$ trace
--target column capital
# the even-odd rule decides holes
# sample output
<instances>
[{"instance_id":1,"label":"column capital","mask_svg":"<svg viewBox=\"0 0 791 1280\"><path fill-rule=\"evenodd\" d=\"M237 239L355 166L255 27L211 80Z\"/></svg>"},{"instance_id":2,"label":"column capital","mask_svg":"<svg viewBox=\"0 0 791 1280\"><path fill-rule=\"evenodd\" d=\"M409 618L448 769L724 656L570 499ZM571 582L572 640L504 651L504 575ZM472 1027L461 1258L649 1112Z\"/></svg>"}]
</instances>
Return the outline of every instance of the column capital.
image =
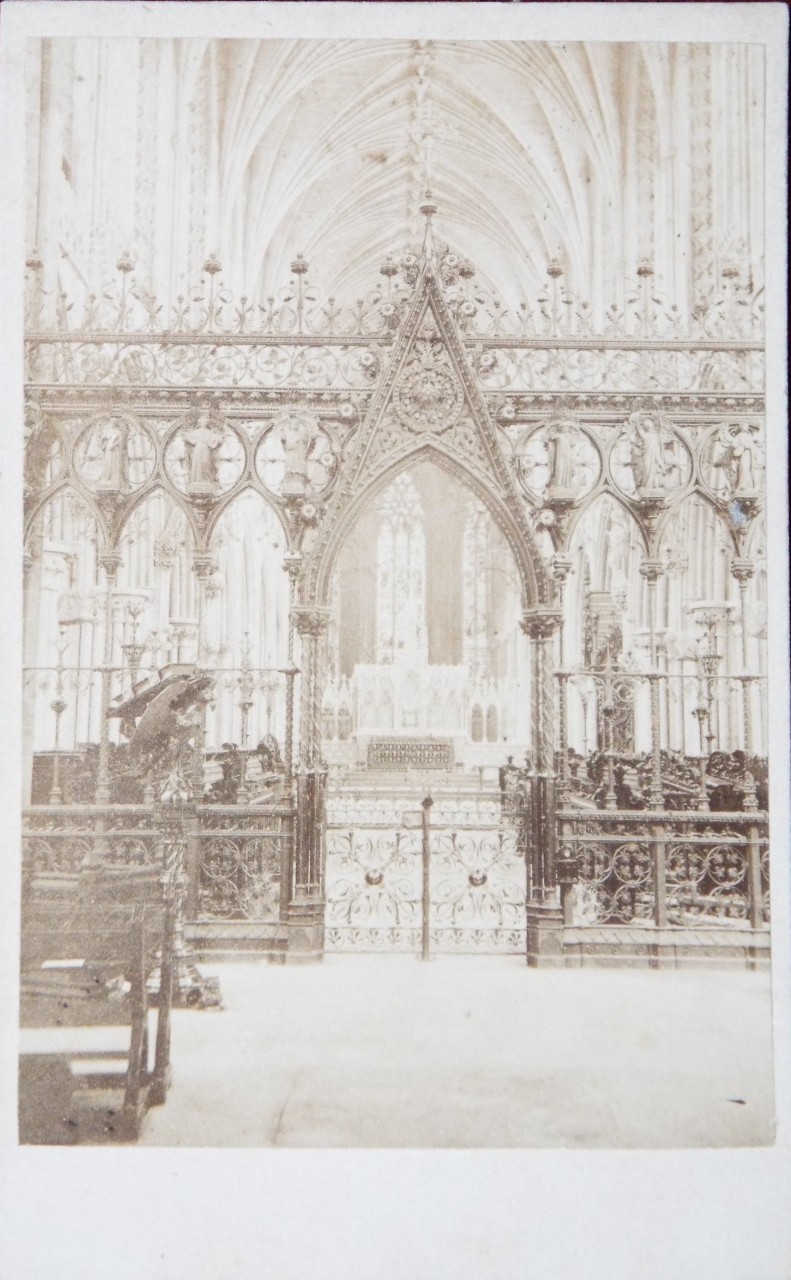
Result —
<instances>
[{"instance_id":1,"label":"column capital","mask_svg":"<svg viewBox=\"0 0 791 1280\"><path fill-rule=\"evenodd\" d=\"M214 557L211 553L199 552L193 552L192 561L192 570L200 581L205 581L211 577L215 569L215 562Z\"/></svg>"},{"instance_id":2,"label":"column capital","mask_svg":"<svg viewBox=\"0 0 791 1280\"><path fill-rule=\"evenodd\" d=\"M754 576L755 570L755 563L752 559L745 557L734 557L731 561L731 573L740 585L745 584Z\"/></svg>"},{"instance_id":3,"label":"column capital","mask_svg":"<svg viewBox=\"0 0 791 1280\"><path fill-rule=\"evenodd\" d=\"M665 571L665 566L662 561L654 559L644 559L641 563L639 569L640 575L646 579L649 583L654 583L662 576Z\"/></svg>"},{"instance_id":4,"label":"column capital","mask_svg":"<svg viewBox=\"0 0 791 1280\"><path fill-rule=\"evenodd\" d=\"M543 640L549 638L562 623L563 615L560 610L547 607L538 607L524 611L520 623L521 629L532 640Z\"/></svg>"},{"instance_id":5,"label":"column capital","mask_svg":"<svg viewBox=\"0 0 791 1280\"><path fill-rule=\"evenodd\" d=\"M293 551L288 553L284 556L283 567L292 581L296 580L302 567L303 557L301 551Z\"/></svg>"},{"instance_id":6,"label":"column capital","mask_svg":"<svg viewBox=\"0 0 791 1280\"><path fill-rule=\"evenodd\" d=\"M557 553L552 558L551 564L552 576L554 580L561 584L564 583L573 566L573 560L571 556L559 553Z\"/></svg>"},{"instance_id":7,"label":"column capital","mask_svg":"<svg viewBox=\"0 0 791 1280\"><path fill-rule=\"evenodd\" d=\"M98 555L98 562L109 580L114 580L122 563L122 558L119 552L109 552Z\"/></svg>"},{"instance_id":8,"label":"column capital","mask_svg":"<svg viewBox=\"0 0 791 1280\"><path fill-rule=\"evenodd\" d=\"M331 610L326 606L304 605L294 605L292 612L296 629L301 636L318 637L326 631L331 618Z\"/></svg>"}]
</instances>

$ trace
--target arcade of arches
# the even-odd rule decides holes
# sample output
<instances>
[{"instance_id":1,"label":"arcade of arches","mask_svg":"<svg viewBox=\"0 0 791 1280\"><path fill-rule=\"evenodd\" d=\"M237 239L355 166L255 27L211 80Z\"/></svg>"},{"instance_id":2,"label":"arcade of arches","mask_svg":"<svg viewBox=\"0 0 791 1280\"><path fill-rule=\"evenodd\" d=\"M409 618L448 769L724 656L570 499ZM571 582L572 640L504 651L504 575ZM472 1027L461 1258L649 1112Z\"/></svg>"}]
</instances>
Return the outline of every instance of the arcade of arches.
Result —
<instances>
[{"instance_id":1,"label":"arcade of arches","mask_svg":"<svg viewBox=\"0 0 791 1280\"><path fill-rule=\"evenodd\" d=\"M25 578L26 867L33 882L101 863L120 868L156 863L163 806L183 812L184 931L199 953L319 956L326 949L524 953L536 965L621 956L628 925L632 960L679 963L709 947L750 963L768 950L764 477L760 49L730 46L522 46L395 42L65 41L30 41Z\"/></svg>"}]
</instances>

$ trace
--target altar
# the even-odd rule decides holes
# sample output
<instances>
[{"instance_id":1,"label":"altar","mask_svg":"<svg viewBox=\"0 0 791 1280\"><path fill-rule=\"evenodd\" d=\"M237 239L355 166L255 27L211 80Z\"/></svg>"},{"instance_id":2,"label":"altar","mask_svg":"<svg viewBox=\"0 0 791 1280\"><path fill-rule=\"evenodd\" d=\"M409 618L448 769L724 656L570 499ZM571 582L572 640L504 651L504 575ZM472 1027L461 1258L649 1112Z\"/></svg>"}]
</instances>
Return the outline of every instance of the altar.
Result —
<instances>
[{"instance_id":1,"label":"altar","mask_svg":"<svg viewBox=\"0 0 791 1280\"><path fill-rule=\"evenodd\" d=\"M406 662L357 664L349 678L328 683L323 701L323 732L325 757L329 763L356 767L406 769L414 767L451 768L501 763L508 715L504 690L496 681L475 679L463 665L432 663L416 660Z\"/></svg>"}]
</instances>

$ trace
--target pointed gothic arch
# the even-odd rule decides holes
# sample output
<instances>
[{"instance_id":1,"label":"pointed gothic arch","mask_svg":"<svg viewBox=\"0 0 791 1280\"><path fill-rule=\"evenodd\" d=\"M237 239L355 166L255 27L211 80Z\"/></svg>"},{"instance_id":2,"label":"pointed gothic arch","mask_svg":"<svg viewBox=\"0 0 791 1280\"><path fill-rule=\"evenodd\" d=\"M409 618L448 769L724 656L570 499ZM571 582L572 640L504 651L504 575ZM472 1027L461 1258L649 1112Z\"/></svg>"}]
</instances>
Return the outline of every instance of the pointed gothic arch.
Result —
<instances>
[{"instance_id":1,"label":"pointed gothic arch","mask_svg":"<svg viewBox=\"0 0 791 1280\"><path fill-rule=\"evenodd\" d=\"M506 538L517 564L525 609L546 603L553 598L552 578L539 551L534 534L468 356L438 280L428 236L423 265L386 366L315 539L302 577L301 598L304 605L326 605L332 571L346 536L364 505L406 468L423 459L433 461L477 494Z\"/></svg>"},{"instance_id":2,"label":"pointed gothic arch","mask_svg":"<svg viewBox=\"0 0 791 1280\"><path fill-rule=\"evenodd\" d=\"M331 577L347 536L354 527L365 508L397 478L421 462L433 463L452 476L463 486L479 498L506 539L511 550L519 573L523 604L527 608L538 603L542 597L541 587L545 579L544 564L538 552L532 553L526 545L509 507L492 485L486 484L480 474L465 465L463 461L449 453L439 442L427 441L393 459L349 502L326 544L317 552L314 573L309 580L315 583L310 603L322 605L328 602Z\"/></svg>"}]
</instances>

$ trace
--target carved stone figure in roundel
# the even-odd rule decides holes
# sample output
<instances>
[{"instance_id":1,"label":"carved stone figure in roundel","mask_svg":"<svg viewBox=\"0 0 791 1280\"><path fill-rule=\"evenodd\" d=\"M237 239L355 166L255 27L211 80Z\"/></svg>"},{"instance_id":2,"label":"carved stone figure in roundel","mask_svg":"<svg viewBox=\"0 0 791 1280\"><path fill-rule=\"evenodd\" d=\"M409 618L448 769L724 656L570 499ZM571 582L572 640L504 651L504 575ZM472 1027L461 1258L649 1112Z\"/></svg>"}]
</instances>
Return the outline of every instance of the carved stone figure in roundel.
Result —
<instances>
[{"instance_id":1,"label":"carved stone figure in roundel","mask_svg":"<svg viewBox=\"0 0 791 1280\"><path fill-rule=\"evenodd\" d=\"M189 496L200 500L213 498L233 487L240 477L244 467L244 448L239 438L227 426L220 416L201 410L190 416L165 449L165 464L167 472L175 485Z\"/></svg>"},{"instance_id":2,"label":"carved stone figure in roundel","mask_svg":"<svg viewBox=\"0 0 791 1280\"><path fill-rule=\"evenodd\" d=\"M83 483L99 493L118 494L128 493L146 483L153 471L156 457L154 444L147 432L133 419L125 415L102 419L80 437L75 452L75 467Z\"/></svg>"},{"instance_id":3,"label":"carved stone figure in roundel","mask_svg":"<svg viewBox=\"0 0 791 1280\"><path fill-rule=\"evenodd\" d=\"M336 465L336 457L330 437L313 415L303 412L289 411L278 416L263 437L256 452L256 469L262 483L269 489L287 499L307 495L318 495L328 486Z\"/></svg>"},{"instance_id":4,"label":"carved stone figure in roundel","mask_svg":"<svg viewBox=\"0 0 791 1280\"><path fill-rule=\"evenodd\" d=\"M628 419L613 448L610 458L610 472L615 483L626 495L639 499L661 497L682 487L688 482L691 469L690 455L679 438L660 415L649 412L636 412Z\"/></svg>"},{"instance_id":5,"label":"carved stone figure in roundel","mask_svg":"<svg viewBox=\"0 0 791 1280\"><path fill-rule=\"evenodd\" d=\"M456 423L464 406L464 391L440 342L429 339L422 339L417 342L396 384L393 395L393 404L400 420L411 431L416 433L429 432L436 434L444 432Z\"/></svg>"},{"instance_id":6,"label":"carved stone figure in roundel","mask_svg":"<svg viewBox=\"0 0 791 1280\"><path fill-rule=\"evenodd\" d=\"M517 473L521 483L529 495L541 501L548 499L573 502L582 498L595 486L600 473L600 457L592 441L571 419L559 418L519 436L514 444L514 455Z\"/></svg>"},{"instance_id":7,"label":"carved stone figure in roundel","mask_svg":"<svg viewBox=\"0 0 791 1280\"><path fill-rule=\"evenodd\" d=\"M39 405L31 402L25 408L24 441L25 456L24 469L24 483L26 493L37 492L55 482L61 473L64 465L64 451L60 438L50 423L46 421Z\"/></svg>"},{"instance_id":8,"label":"carved stone figure in roundel","mask_svg":"<svg viewBox=\"0 0 791 1280\"><path fill-rule=\"evenodd\" d=\"M702 478L720 499L725 500L741 495L752 496L760 491L762 480L763 466L760 429L757 425L730 420L723 423L711 433L703 447L701 461Z\"/></svg>"}]
</instances>

